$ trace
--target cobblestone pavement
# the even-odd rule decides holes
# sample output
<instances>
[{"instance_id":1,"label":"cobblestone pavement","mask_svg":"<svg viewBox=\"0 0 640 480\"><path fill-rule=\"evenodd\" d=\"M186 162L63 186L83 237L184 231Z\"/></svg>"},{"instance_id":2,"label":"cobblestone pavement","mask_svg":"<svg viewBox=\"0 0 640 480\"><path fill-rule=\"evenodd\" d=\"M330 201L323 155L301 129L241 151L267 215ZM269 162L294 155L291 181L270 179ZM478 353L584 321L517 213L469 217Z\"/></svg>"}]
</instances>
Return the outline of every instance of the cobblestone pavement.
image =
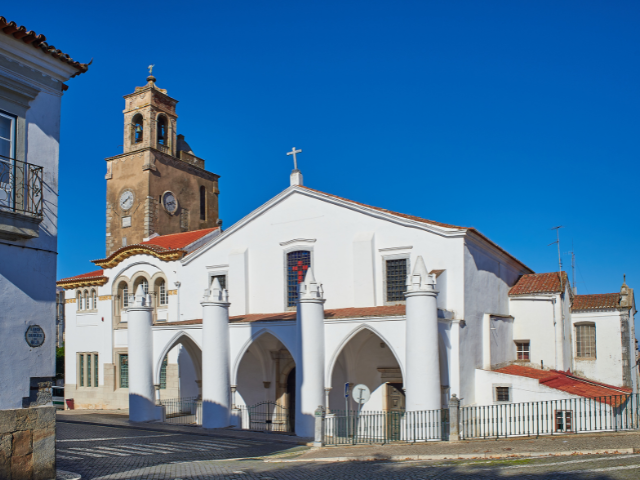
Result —
<instances>
[{"instance_id":1,"label":"cobblestone pavement","mask_svg":"<svg viewBox=\"0 0 640 480\"><path fill-rule=\"evenodd\" d=\"M265 462L264 458L287 460L317 452L306 447L270 442L268 435L263 439L191 434L179 432L144 430L123 425L105 426L59 421L57 425L57 460L59 469L81 474L83 479L107 480L124 479L149 480L242 480L281 480L334 479L365 480L462 479L523 478L539 480L562 479L623 480L640 478L640 454L570 456L529 459L450 461L410 461L398 462L384 461L362 462L353 461L336 463L316 462L277 463Z\"/></svg>"}]
</instances>

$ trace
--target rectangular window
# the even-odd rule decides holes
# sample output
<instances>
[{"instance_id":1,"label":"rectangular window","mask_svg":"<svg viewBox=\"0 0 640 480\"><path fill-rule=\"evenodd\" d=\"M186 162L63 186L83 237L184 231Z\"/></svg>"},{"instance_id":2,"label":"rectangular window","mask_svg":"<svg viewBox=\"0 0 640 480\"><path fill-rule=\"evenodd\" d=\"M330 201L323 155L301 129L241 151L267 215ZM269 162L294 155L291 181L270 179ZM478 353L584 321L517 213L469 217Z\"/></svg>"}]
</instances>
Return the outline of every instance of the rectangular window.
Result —
<instances>
[{"instance_id":1,"label":"rectangular window","mask_svg":"<svg viewBox=\"0 0 640 480\"><path fill-rule=\"evenodd\" d=\"M579 358L596 358L596 347L595 324L587 324L585 325L576 325L576 356Z\"/></svg>"},{"instance_id":2,"label":"rectangular window","mask_svg":"<svg viewBox=\"0 0 640 480\"><path fill-rule=\"evenodd\" d=\"M386 260L386 297L388 302L404 301L404 293L406 290L407 264L407 258L401 259Z\"/></svg>"},{"instance_id":3,"label":"rectangular window","mask_svg":"<svg viewBox=\"0 0 640 480\"><path fill-rule=\"evenodd\" d=\"M530 342L528 341L518 341L520 342L516 342L517 356L517 360L530 360Z\"/></svg>"},{"instance_id":4,"label":"rectangular window","mask_svg":"<svg viewBox=\"0 0 640 480\"><path fill-rule=\"evenodd\" d=\"M79 358L79 375L80 387L84 386L84 355L80 353Z\"/></svg>"},{"instance_id":5,"label":"rectangular window","mask_svg":"<svg viewBox=\"0 0 640 480\"><path fill-rule=\"evenodd\" d=\"M294 251L287 254L287 291L288 307L295 307L298 299L298 285L303 282L307 271L311 265L311 251Z\"/></svg>"},{"instance_id":6,"label":"rectangular window","mask_svg":"<svg viewBox=\"0 0 640 480\"><path fill-rule=\"evenodd\" d=\"M128 288L126 287L122 289L122 302L123 308L127 308L129 305L129 303Z\"/></svg>"},{"instance_id":7,"label":"rectangular window","mask_svg":"<svg viewBox=\"0 0 640 480\"><path fill-rule=\"evenodd\" d=\"M98 359L98 354L95 354L94 357L94 387L98 387L98 372L99 368Z\"/></svg>"},{"instance_id":8,"label":"rectangular window","mask_svg":"<svg viewBox=\"0 0 640 480\"><path fill-rule=\"evenodd\" d=\"M556 427L556 431L564 432L568 432L572 431L572 422L573 412L568 410L557 410L555 413Z\"/></svg>"},{"instance_id":9,"label":"rectangular window","mask_svg":"<svg viewBox=\"0 0 640 480\"><path fill-rule=\"evenodd\" d=\"M0 112L0 156L7 158L15 158L15 154L14 147L15 143L16 121L15 117L2 112Z\"/></svg>"},{"instance_id":10,"label":"rectangular window","mask_svg":"<svg viewBox=\"0 0 640 480\"><path fill-rule=\"evenodd\" d=\"M166 389L166 384L167 384L166 380L167 362L167 357L165 357L162 364L161 368L160 377L160 389Z\"/></svg>"},{"instance_id":11,"label":"rectangular window","mask_svg":"<svg viewBox=\"0 0 640 480\"><path fill-rule=\"evenodd\" d=\"M87 386L91 388L92 383L91 378L92 371L91 364L92 357L91 353L86 355L87 363L86 369L87 371Z\"/></svg>"},{"instance_id":12,"label":"rectangular window","mask_svg":"<svg viewBox=\"0 0 640 480\"><path fill-rule=\"evenodd\" d=\"M509 387L496 387L496 401L501 402L509 402L510 400L510 396Z\"/></svg>"},{"instance_id":13,"label":"rectangular window","mask_svg":"<svg viewBox=\"0 0 640 480\"><path fill-rule=\"evenodd\" d=\"M227 288L226 285L226 275L216 275L211 277L211 286L213 286L213 283L216 278L217 278L220 284L221 288L223 290Z\"/></svg>"},{"instance_id":14,"label":"rectangular window","mask_svg":"<svg viewBox=\"0 0 640 480\"><path fill-rule=\"evenodd\" d=\"M120 388L128 388L128 354L120 354L119 357L119 366L120 384Z\"/></svg>"}]
</instances>

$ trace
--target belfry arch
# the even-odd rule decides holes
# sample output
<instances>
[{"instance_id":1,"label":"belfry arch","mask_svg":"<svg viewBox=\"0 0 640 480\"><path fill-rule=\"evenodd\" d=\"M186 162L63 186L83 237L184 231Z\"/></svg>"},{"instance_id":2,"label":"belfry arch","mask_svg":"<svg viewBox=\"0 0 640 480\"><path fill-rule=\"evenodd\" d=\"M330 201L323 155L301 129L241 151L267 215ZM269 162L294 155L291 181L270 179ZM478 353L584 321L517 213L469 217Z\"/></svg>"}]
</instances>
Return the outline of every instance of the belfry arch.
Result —
<instances>
[{"instance_id":1,"label":"belfry arch","mask_svg":"<svg viewBox=\"0 0 640 480\"><path fill-rule=\"evenodd\" d=\"M352 400L351 389L357 384L363 384L370 388L372 398L362 407L366 410L382 411L399 410L404 409L404 385L402 365L393 349L380 333L369 326L360 326L353 331L338 348L331 360L327 373L328 403L327 407L330 411L350 409L355 409L357 404ZM345 402L344 391L346 383L349 383L350 393L349 401Z\"/></svg>"}]
</instances>

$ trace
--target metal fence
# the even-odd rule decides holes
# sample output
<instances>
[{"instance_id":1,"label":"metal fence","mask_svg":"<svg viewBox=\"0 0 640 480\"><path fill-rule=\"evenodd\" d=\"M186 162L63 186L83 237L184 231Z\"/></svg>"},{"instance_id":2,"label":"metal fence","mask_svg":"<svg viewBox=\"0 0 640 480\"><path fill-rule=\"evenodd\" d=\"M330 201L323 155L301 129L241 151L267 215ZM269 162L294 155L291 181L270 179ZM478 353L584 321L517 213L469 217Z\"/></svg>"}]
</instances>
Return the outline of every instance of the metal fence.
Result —
<instances>
[{"instance_id":1,"label":"metal fence","mask_svg":"<svg viewBox=\"0 0 640 480\"><path fill-rule=\"evenodd\" d=\"M35 165L0 155L0 210L21 213L41 217L43 216L43 167Z\"/></svg>"},{"instance_id":2,"label":"metal fence","mask_svg":"<svg viewBox=\"0 0 640 480\"><path fill-rule=\"evenodd\" d=\"M333 411L325 416L325 445L358 444L370 443L413 442L440 440L446 439L448 434L448 409L404 412L398 411L367 411L358 413L357 411Z\"/></svg>"},{"instance_id":3,"label":"metal fence","mask_svg":"<svg viewBox=\"0 0 640 480\"><path fill-rule=\"evenodd\" d=\"M511 403L487 406L469 406L460 408L460 434L463 439L550 435L585 432L630 430L640 428L639 394L624 395L588 398L576 398L535 402Z\"/></svg>"},{"instance_id":4,"label":"metal fence","mask_svg":"<svg viewBox=\"0 0 640 480\"><path fill-rule=\"evenodd\" d=\"M202 425L202 401L197 398L199 397L184 397L186 398L170 399L161 399L159 404L165 406L165 422L167 423L189 425Z\"/></svg>"}]
</instances>

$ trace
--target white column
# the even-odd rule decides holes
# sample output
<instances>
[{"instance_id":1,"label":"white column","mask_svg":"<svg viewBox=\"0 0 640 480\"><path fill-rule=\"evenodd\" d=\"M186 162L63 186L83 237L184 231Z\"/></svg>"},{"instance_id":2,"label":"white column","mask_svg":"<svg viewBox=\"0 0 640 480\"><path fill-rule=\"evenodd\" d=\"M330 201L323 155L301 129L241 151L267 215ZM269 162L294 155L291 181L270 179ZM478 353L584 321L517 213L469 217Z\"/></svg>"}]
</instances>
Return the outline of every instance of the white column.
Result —
<instances>
[{"instance_id":1,"label":"white column","mask_svg":"<svg viewBox=\"0 0 640 480\"><path fill-rule=\"evenodd\" d=\"M419 256L412 275L408 275L406 298L406 411L432 410L441 408L441 391L439 357L437 296L435 275L430 275L421 256Z\"/></svg>"},{"instance_id":2,"label":"white column","mask_svg":"<svg viewBox=\"0 0 640 480\"><path fill-rule=\"evenodd\" d=\"M230 408L231 402L230 395L229 336L229 309L228 294L226 290L222 290L218 278L213 281L212 290L205 290L205 296L201 303L203 307L202 378L202 394L203 420L202 427L207 428L224 428L230 426Z\"/></svg>"},{"instance_id":3,"label":"white column","mask_svg":"<svg viewBox=\"0 0 640 480\"><path fill-rule=\"evenodd\" d=\"M325 400L324 381L324 302L322 286L316 282L311 268L308 269L304 282L299 285L299 297L297 305L297 322L299 346L296 362L296 383L297 399L296 404L295 427L296 435L304 437L313 437L315 429L315 412L319 406L324 407Z\"/></svg>"},{"instance_id":4,"label":"white column","mask_svg":"<svg viewBox=\"0 0 640 480\"><path fill-rule=\"evenodd\" d=\"M129 371L129 419L133 422L148 422L156 419L155 396L155 389L153 379L153 348L152 325L152 309L149 296L145 295L143 287L139 285L135 295L133 303L127 310L128 320L128 349Z\"/></svg>"},{"instance_id":5,"label":"white column","mask_svg":"<svg viewBox=\"0 0 640 480\"><path fill-rule=\"evenodd\" d=\"M461 319L454 319L451 324L450 338L451 346L451 361L449 370L451 394L456 394L459 398L461 397L460 372L460 339Z\"/></svg>"}]
</instances>

